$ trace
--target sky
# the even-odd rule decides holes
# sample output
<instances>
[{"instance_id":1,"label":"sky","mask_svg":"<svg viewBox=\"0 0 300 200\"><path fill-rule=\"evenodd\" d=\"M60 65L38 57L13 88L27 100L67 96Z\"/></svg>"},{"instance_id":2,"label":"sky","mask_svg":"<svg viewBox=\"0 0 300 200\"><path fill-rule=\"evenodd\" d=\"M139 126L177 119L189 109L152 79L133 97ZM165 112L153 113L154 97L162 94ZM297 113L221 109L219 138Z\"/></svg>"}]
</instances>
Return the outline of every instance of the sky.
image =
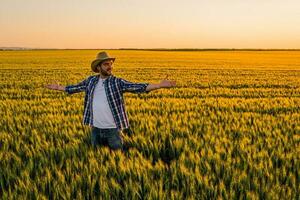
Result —
<instances>
[{"instance_id":1,"label":"sky","mask_svg":"<svg viewBox=\"0 0 300 200\"><path fill-rule=\"evenodd\" d=\"M300 0L170 0L61 0L0 0L0 47L58 48L93 49L122 48L286 48L291 49L300 48Z\"/></svg>"}]
</instances>

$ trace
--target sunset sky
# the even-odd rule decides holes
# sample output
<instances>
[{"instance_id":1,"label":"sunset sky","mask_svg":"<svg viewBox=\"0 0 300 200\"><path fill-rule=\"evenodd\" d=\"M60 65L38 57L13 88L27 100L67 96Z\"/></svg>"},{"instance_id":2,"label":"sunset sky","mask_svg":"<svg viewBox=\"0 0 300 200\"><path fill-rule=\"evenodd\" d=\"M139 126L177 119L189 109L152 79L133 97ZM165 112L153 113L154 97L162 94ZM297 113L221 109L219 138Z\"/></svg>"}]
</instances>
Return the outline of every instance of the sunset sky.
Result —
<instances>
[{"instance_id":1,"label":"sunset sky","mask_svg":"<svg viewBox=\"0 0 300 200\"><path fill-rule=\"evenodd\" d=\"M103 0L0 0L0 47L61 48L193 48L300 48L300 0L294 0L184 0Z\"/></svg>"}]
</instances>

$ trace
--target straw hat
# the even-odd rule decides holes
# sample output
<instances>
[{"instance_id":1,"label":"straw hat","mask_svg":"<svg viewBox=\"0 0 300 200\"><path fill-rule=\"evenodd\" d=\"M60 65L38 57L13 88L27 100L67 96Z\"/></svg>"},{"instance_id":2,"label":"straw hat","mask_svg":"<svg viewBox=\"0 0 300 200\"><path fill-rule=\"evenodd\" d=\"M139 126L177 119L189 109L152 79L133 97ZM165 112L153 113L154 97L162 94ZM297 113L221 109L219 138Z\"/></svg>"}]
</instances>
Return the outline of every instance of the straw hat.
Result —
<instances>
[{"instance_id":1,"label":"straw hat","mask_svg":"<svg viewBox=\"0 0 300 200\"><path fill-rule=\"evenodd\" d=\"M97 67L100 63L106 60L111 60L115 61L115 58L114 57L110 57L105 51L98 53L96 58L93 62L92 60L91 67L94 72L98 72Z\"/></svg>"}]
</instances>

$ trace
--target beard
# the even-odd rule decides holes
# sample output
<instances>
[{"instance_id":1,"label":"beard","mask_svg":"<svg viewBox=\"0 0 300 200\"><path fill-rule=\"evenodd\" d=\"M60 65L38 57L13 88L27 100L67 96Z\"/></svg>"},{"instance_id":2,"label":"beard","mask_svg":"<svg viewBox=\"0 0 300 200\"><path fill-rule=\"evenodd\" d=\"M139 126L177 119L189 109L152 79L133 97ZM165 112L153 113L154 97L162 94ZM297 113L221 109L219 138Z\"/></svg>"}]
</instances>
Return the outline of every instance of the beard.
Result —
<instances>
[{"instance_id":1,"label":"beard","mask_svg":"<svg viewBox=\"0 0 300 200\"><path fill-rule=\"evenodd\" d=\"M110 76L112 73L111 72L112 70L111 69L107 70L105 70L101 68L100 67L100 71L102 75L106 76Z\"/></svg>"}]
</instances>

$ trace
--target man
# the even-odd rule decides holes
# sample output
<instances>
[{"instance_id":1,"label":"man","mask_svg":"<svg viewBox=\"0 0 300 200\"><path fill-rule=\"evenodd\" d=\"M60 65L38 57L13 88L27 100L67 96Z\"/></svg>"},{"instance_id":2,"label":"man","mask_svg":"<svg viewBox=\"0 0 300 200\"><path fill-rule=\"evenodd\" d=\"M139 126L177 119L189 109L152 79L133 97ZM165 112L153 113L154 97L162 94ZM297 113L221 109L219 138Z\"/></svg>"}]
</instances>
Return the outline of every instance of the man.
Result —
<instances>
[{"instance_id":1,"label":"man","mask_svg":"<svg viewBox=\"0 0 300 200\"><path fill-rule=\"evenodd\" d=\"M52 84L46 85L46 88L56 90L64 91L71 94L85 91L83 124L89 125L92 129L91 136L91 142L94 147L101 144L108 145L111 149L115 150L119 149L123 150L123 141L120 132L129 129L129 124L127 114L125 110L123 93L127 92L138 93L146 93L156 89L173 87L177 84L173 81L163 80L159 84L139 83L133 83L117 77L112 74L113 65L115 58L110 56L105 52L100 52L91 64L92 71L100 74L91 76L79 83L74 85L63 86L56 84Z\"/></svg>"}]
</instances>

